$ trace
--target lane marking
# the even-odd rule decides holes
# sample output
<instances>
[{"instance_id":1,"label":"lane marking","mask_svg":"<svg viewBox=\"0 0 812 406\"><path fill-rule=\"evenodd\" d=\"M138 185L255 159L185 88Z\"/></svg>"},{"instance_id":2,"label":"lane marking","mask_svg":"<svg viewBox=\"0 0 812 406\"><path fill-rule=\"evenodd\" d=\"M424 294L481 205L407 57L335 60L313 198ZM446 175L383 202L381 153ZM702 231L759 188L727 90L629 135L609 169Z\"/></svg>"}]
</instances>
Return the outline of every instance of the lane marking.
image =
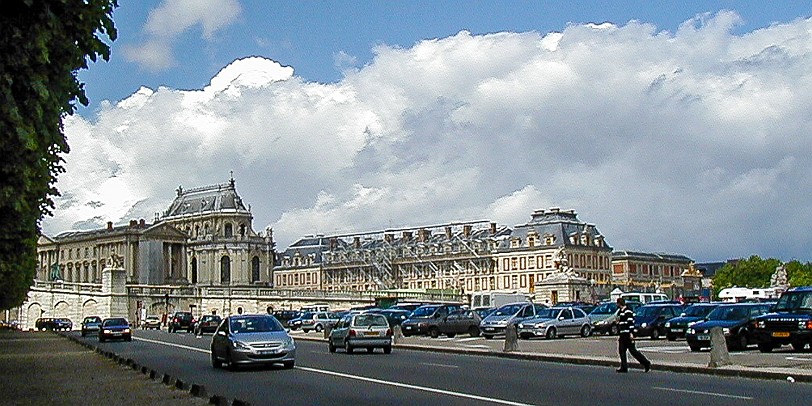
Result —
<instances>
[{"instance_id":1,"label":"lane marking","mask_svg":"<svg viewBox=\"0 0 812 406\"><path fill-rule=\"evenodd\" d=\"M484 338L476 337L470 337L468 338L462 338L457 340L460 342L464 342L480 340L484 340Z\"/></svg>"},{"instance_id":2,"label":"lane marking","mask_svg":"<svg viewBox=\"0 0 812 406\"><path fill-rule=\"evenodd\" d=\"M455 365L444 364L430 363L421 363L421 365L432 366L448 368L459 368L459 366Z\"/></svg>"},{"instance_id":3,"label":"lane marking","mask_svg":"<svg viewBox=\"0 0 812 406\"><path fill-rule=\"evenodd\" d=\"M530 404L523 403L463 393L433 388L393 382L359 376L352 375L336 372L297 366L295 368L305 371L346 378L384 385L416 390L421 391L440 394L457 397L476 400L493 403L518 406L530 406Z\"/></svg>"},{"instance_id":4,"label":"lane marking","mask_svg":"<svg viewBox=\"0 0 812 406\"><path fill-rule=\"evenodd\" d=\"M710 392L699 391L693 390L688 390L672 388L658 387L653 387L653 389L666 391L686 393L703 395L721 397L736 399L747 400L752 400L755 398L751 397L743 396L726 394Z\"/></svg>"},{"instance_id":5,"label":"lane marking","mask_svg":"<svg viewBox=\"0 0 812 406\"><path fill-rule=\"evenodd\" d=\"M501 399L491 398L475 395L438 389L407 384L387 381L371 378L312 368L299 366L294 369L357 380L384 385L446 395L451 396L477 400L499 404L518 406L533 406L530 404L510 401ZM209 350L177 344L148 339L136 337L132 339L142 341L200 352L208 354ZM452 366L437 364L429 364L427 365L454 367Z\"/></svg>"}]
</instances>

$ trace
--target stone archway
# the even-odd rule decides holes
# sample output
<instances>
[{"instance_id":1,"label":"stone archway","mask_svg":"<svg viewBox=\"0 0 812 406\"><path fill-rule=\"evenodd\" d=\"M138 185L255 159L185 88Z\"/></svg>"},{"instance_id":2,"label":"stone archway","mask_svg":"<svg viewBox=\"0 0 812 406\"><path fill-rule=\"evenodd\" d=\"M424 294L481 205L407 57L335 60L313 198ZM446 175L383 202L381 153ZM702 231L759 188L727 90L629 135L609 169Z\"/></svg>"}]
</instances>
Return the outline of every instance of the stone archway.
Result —
<instances>
[{"instance_id":1,"label":"stone archway","mask_svg":"<svg viewBox=\"0 0 812 406\"><path fill-rule=\"evenodd\" d=\"M41 317L43 313L42 306L38 303L32 303L28 308L26 312L27 317L26 320L26 325L22 327L25 329L34 329L35 327L36 320Z\"/></svg>"},{"instance_id":2,"label":"stone archway","mask_svg":"<svg viewBox=\"0 0 812 406\"><path fill-rule=\"evenodd\" d=\"M58 318L68 318L70 313L70 305L64 301L59 301L54 307L53 313L53 317Z\"/></svg>"},{"instance_id":3,"label":"stone archway","mask_svg":"<svg viewBox=\"0 0 812 406\"><path fill-rule=\"evenodd\" d=\"M93 299L89 299L82 304L81 315L82 319L88 316L98 316L98 303Z\"/></svg>"}]
</instances>

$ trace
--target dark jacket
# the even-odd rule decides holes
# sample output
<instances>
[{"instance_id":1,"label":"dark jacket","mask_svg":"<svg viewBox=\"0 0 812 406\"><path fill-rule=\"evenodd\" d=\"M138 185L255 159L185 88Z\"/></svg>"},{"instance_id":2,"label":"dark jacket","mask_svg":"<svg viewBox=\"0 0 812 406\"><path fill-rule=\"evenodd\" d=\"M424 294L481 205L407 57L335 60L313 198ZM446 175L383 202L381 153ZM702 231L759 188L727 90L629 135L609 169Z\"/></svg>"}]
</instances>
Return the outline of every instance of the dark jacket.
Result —
<instances>
[{"instance_id":1,"label":"dark jacket","mask_svg":"<svg viewBox=\"0 0 812 406\"><path fill-rule=\"evenodd\" d=\"M634 328L634 311L626 305L618 310L618 321L617 323L620 336L621 335L632 335Z\"/></svg>"}]
</instances>

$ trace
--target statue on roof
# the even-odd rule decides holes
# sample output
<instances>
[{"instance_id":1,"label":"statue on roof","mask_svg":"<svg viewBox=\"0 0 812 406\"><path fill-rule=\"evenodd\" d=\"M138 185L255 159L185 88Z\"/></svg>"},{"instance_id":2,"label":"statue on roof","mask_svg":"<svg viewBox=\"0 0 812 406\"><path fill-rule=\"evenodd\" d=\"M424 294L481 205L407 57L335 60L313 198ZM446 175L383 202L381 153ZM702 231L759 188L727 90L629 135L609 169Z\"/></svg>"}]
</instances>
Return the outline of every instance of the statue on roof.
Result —
<instances>
[{"instance_id":1,"label":"statue on roof","mask_svg":"<svg viewBox=\"0 0 812 406\"><path fill-rule=\"evenodd\" d=\"M777 266L775 272L771 276L770 283L770 287L772 287L782 291L786 290L788 286L788 279L786 270L784 264Z\"/></svg>"}]
</instances>

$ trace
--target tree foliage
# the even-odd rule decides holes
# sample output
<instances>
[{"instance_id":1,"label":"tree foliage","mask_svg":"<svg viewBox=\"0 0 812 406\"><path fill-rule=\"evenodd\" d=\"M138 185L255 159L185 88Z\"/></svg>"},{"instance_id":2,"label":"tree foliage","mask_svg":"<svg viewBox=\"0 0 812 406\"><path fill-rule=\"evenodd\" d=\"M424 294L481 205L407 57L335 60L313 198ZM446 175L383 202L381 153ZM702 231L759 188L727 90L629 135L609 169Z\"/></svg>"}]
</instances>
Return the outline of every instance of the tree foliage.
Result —
<instances>
[{"instance_id":1,"label":"tree foliage","mask_svg":"<svg viewBox=\"0 0 812 406\"><path fill-rule=\"evenodd\" d=\"M771 277L783 262L775 258L763 259L755 255L745 260L733 261L726 264L716 273L713 279L714 294L716 298L722 289L735 286L754 288L770 287ZM808 262L803 264L796 260L784 264L787 274L789 286L807 286L812 285L812 265Z\"/></svg>"},{"instance_id":2,"label":"tree foliage","mask_svg":"<svg viewBox=\"0 0 812 406\"><path fill-rule=\"evenodd\" d=\"M118 0L3 0L0 16L0 154L0 270L0 309L7 309L23 303L35 275L37 264L36 244L40 233L40 220L54 208L52 197L59 196L54 184L59 173L64 172L62 156L70 151L63 132L62 117L74 113L76 100L84 105L88 103L82 83L77 78L78 70L87 68L89 61L96 61L99 56L109 61L110 49L101 36L116 40L116 30L111 17Z\"/></svg>"}]
</instances>

